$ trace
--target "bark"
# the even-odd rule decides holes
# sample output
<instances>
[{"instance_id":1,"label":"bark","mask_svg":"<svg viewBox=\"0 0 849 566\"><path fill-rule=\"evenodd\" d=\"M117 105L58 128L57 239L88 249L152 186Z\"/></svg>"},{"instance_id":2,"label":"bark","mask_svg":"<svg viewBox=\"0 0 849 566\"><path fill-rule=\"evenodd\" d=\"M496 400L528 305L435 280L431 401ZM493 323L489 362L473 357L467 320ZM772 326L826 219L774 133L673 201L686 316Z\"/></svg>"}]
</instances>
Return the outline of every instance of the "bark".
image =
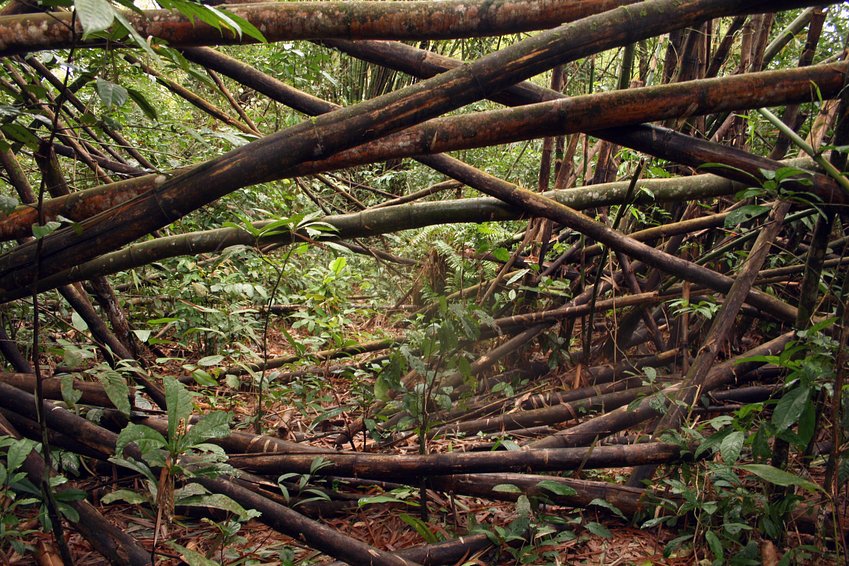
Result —
<instances>
[{"instance_id":1,"label":"bark","mask_svg":"<svg viewBox=\"0 0 849 566\"><path fill-rule=\"evenodd\" d=\"M228 496L246 508L256 510L262 513L261 520L270 526L329 555L349 563L376 566L397 566L412 565L416 563L384 551L380 551L327 526L309 519L289 508L269 500L233 483L221 479L205 478L192 478L195 482L199 483L214 493L220 493Z\"/></svg>"},{"instance_id":2,"label":"bark","mask_svg":"<svg viewBox=\"0 0 849 566\"><path fill-rule=\"evenodd\" d=\"M443 223L478 222L516 219L528 216L523 211L493 198L472 198L458 200L418 203L396 207L376 208L356 213L324 217L320 220L332 225L337 229L328 237L339 240L371 236ZM292 235L286 234L258 239L245 231L233 227L159 238L132 244L125 248L74 267L66 272L40 279L38 289L45 290L66 283L114 273L171 257L221 251L231 245L263 246L292 242ZM692 177L647 180L639 183L654 194L653 200L643 191L635 203L672 202L693 199L702 199L733 194L746 186L712 175L701 175ZM568 206L580 210L622 202L629 183L617 182L590 187L557 191L547 195ZM104 193L104 198L110 199L115 196Z\"/></svg>"},{"instance_id":3,"label":"bark","mask_svg":"<svg viewBox=\"0 0 849 566\"><path fill-rule=\"evenodd\" d=\"M17 372L28 373L33 372L32 367L29 362L19 349L16 342L9 337L5 328L5 321L0 317L0 352L6 360Z\"/></svg>"},{"instance_id":4,"label":"bark","mask_svg":"<svg viewBox=\"0 0 849 566\"><path fill-rule=\"evenodd\" d=\"M665 431L678 428L685 417L685 412L691 409L701 394L705 383L719 353L728 339L744 301L744 296L751 288L775 240L783 225L784 218L790 208L790 202L779 202L774 205L770 214L762 227L758 237L723 304L713 321L697 357L688 371L674 402L655 428L653 435L657 438ZM646 466L635 470L628 483L635 486L650 478L656 467Z\"/></svg>"},{"instance_id":5,"label":"bark","mask_svg":"<svg viewBox=\"0 0 849 566\"><path fill-rule=\"evenodd\" d=\"M663 463L681 460L685 452L679 447L662 443L647 443L627 446L608 446L531 450L508 452L413 454L336 453L331 451L320 456L330 464L316 472L320 475L347 476L388 480L392 479L470 473L528 471L558 471L615 467L627 467L651 462ZM229 461L230 465L256 473L269 474L279 474L289 472L310 473L310 467L317 456L311 455L278 455L232 456Z\"/></svg>"},{"instance_id":6,"label":"bark","mask_svg":"<svg viewBox=\"0 0 849 566\"><path fill-rule=\"evenodd\" d=\"M726 0L652 0L642 3L639 11L623 7L539 34L462 67L381 97L310 120L229 152L185 174L166 181L156 191L80 223L79 227L61 229L39 241L44 276L64 270L169 224L196 209L244 186L275 178L280 170L310 159L323 158L335 152L370 141L472 102L486 95L486 90L499 90L555 66L595 52L662 33L675 26L690 25L713 17L755 9L763 3ZM5 301L21 297L33 282L36 245L25 244L0 258L0 298ZM674 9L677 17L673 20L667 16Z\"/></svg>"},{"instance_id":7,"label":"bark","mask_svg":"<svg viewBox=\"0 0 849 566\"><path fill-rule=\"evenodd\" d=\"M73 379L72 386L73 390L83 393L78 403L107 407L113 406L105 392L102 385ZM35 376L31 373L0 373L0 381L19 389L31 393L35 392ZM43 395L45 399L52 399L59 400L63 399L61 391L61 380L57 378L43 379Z\"/></svg>"},{"instance_id":8,"label":"bark","mask_svg":"<svg viewBox=\"0 0 849 566\"><path fill-rule=\"evenodd\" d=\"M531 448L547 448L584 446L645 421L663 414L663 399L676 394L681 388L679 384L663 389L658 395L643 400L636 407L624 407L557 433L552 436L530 443ZM747 352L718 365L711 370L701 388L701 393L707 393L764 364L745 360L757 355L773 355L781 351L792 338L792 333L786 333Z\"/></svg>"},{"instance_id":9,"label":"bark","mask_svg":"<svg viewBox=\"0 0 849 566\"><path fill-rule=\"evenodd\" d=\"M556 0L499 0L492 2L461 0L438 2L319 2L247 4L229 6L228 10L254 24L268 41L328 38L367 39L446 39L509 34L544 29L635 2L637 0L583 0L564 3ZM105 46L104 40L82 39L82 29L77 19L73 29L71 13L33 14L3 17L0 21L0 56L36 50ZM237 35L228 29L218 30L199 21L191 21L178 13L161 10L149 10L140 15L133 13L124 14L142 37L158 38L175 47L253 43L257 41L245 34ZM779 2L788 6L796 6L797 2Z\"/></svg>"},{"instance_id":10,"label":"bark","mask_svg":"<svg viewBox=\"0 0 849 566\"><path fill-rule=\"evenodd\" d=\"M704 81L601 93L558 100L512 110L502 110L433 120L399 134L343 152L324 160L304 163L289 171L282 172L282 176L297 176L389 159L506 143L556 133L579 131L598 126L619 126L679 116L689 116L731 109L738 110L814 99L813 83L825 99L838 95L843 85L846 63L786 71L776 71ZM45 216L49 220L61 215L72 220L80 221L157 187L166 181L166 176L157 174L117 183L78 193L65 199L57 199L45 202ZM299 107L311 114L327 113L336 107L313 97L303 101L292 88L222 55L213 53L199 60L255 89L266 87L264 92L276 100ZM21 207L0 222L0 237L11 238L28 232L37 215L33 208ZM830 182L820 190L829 190L834 184ZM177 170L172 176L180 176L186 170ZM540 98L526 98L525 102L530 103Z\"/></svg>"},{"instance_id":11,"label":"bark","mask_svg":"<svg viewBox=\"0 0 849 566\"><path fill-rule=\"evenodd\" d=\"M655 126L643 125L629 128L616 128L592 132L592 134L661 158L699 168L705 164L721 164L715 168L720 175L748 184L761 184L764 180L761 170L774 171L784 166L779 162L755 155L745 151L689 136L668 129ZM820 173L809 173L810 177L813 181L813 193L827 204L846 202L848 196L834 179ZM796 191L811 192L811 187L799 182L793 181L787 183L787 187ZM800 173L804 178L808 180L808 174Z\"/></svg>"},{"instance_id":12,"label":"bark","mask_svg":"<svg viewBox=\"0 0 849 566\"><path fill-rule=\"evenodd\" d=\"M430 436L446 436L462 434L474 434L481 432L507 431L538 426L551 425L577 419L583 415L612 410L634 401L639 396L653 392L651 387L639 387L632 389L607 393L586 399L560 403L553 406L536 409L524 410L486 418L462 421L457 423L438 426L429 432Z\"/></svg>"}]
</instances>

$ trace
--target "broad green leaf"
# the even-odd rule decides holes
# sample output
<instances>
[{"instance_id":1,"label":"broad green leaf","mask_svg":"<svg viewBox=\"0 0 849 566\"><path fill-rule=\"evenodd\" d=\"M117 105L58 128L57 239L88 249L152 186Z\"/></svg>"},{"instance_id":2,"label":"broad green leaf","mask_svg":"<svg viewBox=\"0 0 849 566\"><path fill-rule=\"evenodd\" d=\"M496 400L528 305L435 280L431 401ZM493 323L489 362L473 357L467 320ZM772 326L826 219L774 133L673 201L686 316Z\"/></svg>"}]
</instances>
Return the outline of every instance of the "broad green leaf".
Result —
<instances>
[{"instance_id":1,"label":"broad green leaf","mask_svg":"<svg viewBox=\"0 0 849 566\"><path fill-rule=\"evenodd\" d=\"M798 386L784 394L775 407L772 418L772 423L776 429L776 433L780 433L797 423L809 400L810 396L810 389L803 386Z\"/></svg>"},{"instance_id":2,"label":"broad green leaf","mask_svg":"<svg viewBox=\"0 0 849 566\"><path fill-rule=\"evenodd\" d=\"M745 439L745 434L741 431L733 431L725 437L720 445L719 450L724 462L729 465L733 465L739 459Z\"/></svg>"},{"instance_id":3,"label":"broad green leaf","mask_svg":"<svg viewBox=\"0 0 849 566\"><path fill-rule=\"evenodd\" d=\"M31 227L33 235L36 239L41 239L52 233L60 227L60 223L55 221L50 221L43 225L35 224Z\"/></svg>"},{"instance_id":4,"label":"broad green leaf","mask_svg":"<svg viewBox=\"0 0 849 566\"><path fill-rule=\"evenodd\" d=\"M758 205L744 205L730 212L726 217L724 221L724 226L727 228L735 227L741 224L765 214L770 210L770 207Z\"/></svg>"},{"instance_id":5,"label":"broad green leaf","mask_svg":"<svg viewBox=\"0 0 849 566\"><path fill-rule=\"evenodd\" d=\"M113 457L108 460L115 464L137 472L148 480L149 484L155 487L158 479L148 465L131 458L127 459L119 457Z\"/></svg>"},{"instance_id":6,"label":"broad green leaf","mask_svg":"<svg viewBox=\"0 0 849 566\"><path fill-rule=\"evenodd\" d=\"M178 553L183 561L190 566L218 566L219 563L209 559L199 552L190 549L169 540L168 546Z\"/></svg>"},{"instance_id":7,"label":"broad green leaf","mask_svg":"<svg viewBox=\"0 0 849 566\"><path fill-rule=\"evenodd\" d=\"M86 331L88 328L88 326L84 319L76 312L72 312L71 321L72 325L77 331L82 332Z\"/></svg>"},{"instance_id":8,"label":"broad green leaf","mask_svg":"<svg viewBox=\"0 0 849 566\"><path fill-rule=\"evenodd\" d=\"M127 489L120 489L106 495L101 498L101 502L105 504L109 504L116 501L123 501L135 505L149 502L149 497L140 493Z\"/></svg>"},{"instance_id":9,"label":"broad green leaf","mask_svg":"<svg viewBox=\"0 0 849 566\"><path fill-rule=\"evenodd\" d=\"M546 490L556 495L567 497L576 495L577 491L571 487L560 482L552 480L542 480L537 485L538 488Z\"/></svg>"},{"instance_id":10,"label":"broad green leaf","mask_svg":"<svg viewBox=\"0 0 849 566\"><path fill-rule=\"evenodd\" d=\"M8 195L0 195L0 214L7 215L14 211L18 204L18 200ZM0 150L5 149L9 149L7 148L0 148Z\"/></svg>"},{"instance_id":11,"label":"broad green leaf","mask_svg":"<svg viewBox=\"0 0 849 566\"><path fill-rule=\"evenodd\" d=\"M587 530L594 534L603 538L611 538L612 534L607 527L597 522L590 522L585 525Z\"/></svg>"},{"instance_id":12,"label":"broad green leaf","mask_svg":"<svg viewBox=\"0 0 849 566\"><path fill-rule=\"evenodd\" d=\"M500 493L522 493L522 490L518 486L511 484L496 484L492 489L493 492Z\"/></svg>"},{"instance_id":13,"label":"broad green leaf","mask_svg":"<svg viewBox=\"0 0 849 566\"><path fill-rule=\"evenodd\" d=\"M157 54L148 43L145 38L140 35L121 11L115 10L117 11L113 11L114 17L120 25L129 35L138 46L149 56L154 60L158 58Z\"/></svg>"},{"instance_id":14,"label":"broad green leaf","mask_svg":"<svg viewBox=\"0 0 849 566\"><path fill-rule=\"evenodd\" d=\"M714 559L720 563L724 563L724 549L722 543L717 536L713 531L708 530L705 535L705 539L709 546L714 556Z\"/></svg>"},{"instance_id":15,"label":"broad green leaf","mask_svg":"<svg viewBox=\"0 0 849 566\"><path fill-rule=\"evenodd\" d=\"M148 341L152 333L153 332L149 330L145 330L137 329L132 331L138 340L144 343Z\"/></svg>"},{"instance_id":16,"label":"broad green leaf","mask_svg":"<svg viewBox=\"0 0 849 566\"><path fill-rule=\"evenodd\" d=\"M607 509L623 519L626 519L625 515L614 505L610 503L603 499L595 498L590 503L590 505L595 505Z\"/></svg>"},{"instance_id":17,"label":"broad green leaf","mask_svg":"<svg viewBox=\"0 0 849 566\"><path fill-rule=\"evenodd\" d=\"M510 252L506 248L502 247L498 247L492 251L492 254L498 261L505 262L509 261L510 257Z\"/></svg>"},{"instance_id":18,"label":"broad green leaf","mask_svg":"<svg viewBox=\"0 0 849 566\"><path fill-rule=\"evenodd\" d=\"M222 355L210 355L212 356L207 356L197 361L198 365L206 367L218 365L225 357Z\"/></svg>"},{"instance_id":19,"label":"broad green leaf","mask_svg":"<svg viewBox=\"0 0 849 566\"><path fill-rule=\"evenodd\" d=\"M134 443L144 455L148 451L162 448L167 444L165 439L158 431L146 426L133 423L130 423L119 433L115 450L116 455L122 456L124 448L130 443Z\"/></svg>"},{"instance_id":20,"label":"broad green leaf","mask_svg":"<svg viewBox=\"0 0 849 566\"><path fill-rule=\"evenodd\" d=\"M194 494L184 497L177 498L177 494L175 492L175 505L198 507L207 507L224 510L239 516L240 521L245 521L260 516L260 512L253 510L247 510L238 503L226 495L220 494Z\"/></svg>"},{"instance_id":21,"label":"broad green leaf","mask_svg":"<svg viewBox=\"0 0 849 566\"><path fill-rule=\"evenodd\" d=\"M67 374L60 377L60 391L63 399L68 406L73 407L75 406L82 396L82 392L75 389L73 386L74 381L73 376Z\"/></svg>"},{"instance_id":22,"label":"broad green leaf","mask_svg":"<svg viewBox=\"0 0 849 566\"><path fill-rule=\"evenodd\" d=\"M74 0L74 4L77 15L84 32L84 38L90 34L107 30L113 22L115 17L115 13L109 0Z\"/></svg>"},{"instance_id":23,"label":"broad green leaf","mask_svg":"<svg viewBox=\"0 0 849 566\"><path fill-rule=\"evenodd\" d=\"M158 120L158 114L155 108L140 91L128 87L126 90L129 97L142 111L147 117L154 121Z\"/></svg>"},{"instance_id":24,"label":"broad green leaf","mask_svg":"<svg viewBox=\"0 0 849 566\"><path fill-rule=\"evenodd\" d=\"M109 399L122 414L129 415L131 407L129 401L130 392L125 378L119 373L111 369L98 372L96 374L97 379L101 382Z\"/></svg>"},{"instance_id":25,"label":"broad green leaf","mask_svg":"<svg viewBox=\"0 0 849 566\"><path fill-rule=\"evenodd\" d=\"M101 100L107 109L120 107L127 101L128 95L128 90L117 84L98 78L96 81L96 90Z\"/></svg>"},{"instance_id":26,"label":"broad green leaf","mask_svg":"<svg viewBox=\"0 0 849 566\"><path fill-rule=\"evenodd\" d=\"M197 445L211 438L220 438L226 436L230 433L229 421L230 417L228 413L221 411L206 414L201 418L187 430L182 442L185 448Z\"/></svg>"},{"instance_id":27,"label":"broad green leaf","mask_svg":"<svg viewBox=\"0 0 849 566\"><path fill-rule=\"evenodd\" d=\"M34 443L32 441L25 439L18 440L15 440L8 448L6 456L6 471L13 472L17 470L23 463L26 458L32 451L34 447Z\"/></svg>"},{"instance_id":28,"label":"broad green leaf","mask_svg":"<svg viewBox=\"0 0 849 566\"><path fill-rule=\"evenodd\" d=\"M432 531L425 522L418 518L402 512L399 517L407 524L414 528L419 535L429 544L434 544L440 541L438 538Z\"/></svg>"},{"instance_id":29,"label":"broad green leaf","mask_svg":"<svg viewBox=\"0 0 849 566\"><path fill-rule=\"evenodd\" d=\"M176 379L170 376L165 376L163 379L164 383L168 418L168 438L173 442L176 438L178 427L180 423L187 420L191 414L193 409L193 404L192 402L193 394L186 389L185 386Z\"/></svg>"},{"instance_id":30,"label":"broad green leaf","mask_svg":"<svg viewBox=\"0 0 849 566\"><path fill-rule=\"evenodd\" d=\"M382 377L384 376L380 376L375 380L374 389L374 394L376 399L383 401L389 401L389 394L391 387L387 380Z\"/></svg>"},{"instance_id":31,"label":"broad green leaf","mask_svg":"<svg viewBox=\"0 0 849 566\"><path fill-rule=\"evenodd\" d=\"M371 504L390 503L397 503L414 504L412 503L391 495L378 495L376 496L363 497L358 499L358 506L360 507Z\"/></svg>"},{"instance_id":32,"label":"broad green leaf","mask_svg":"<svg viewBox=\"0 0 849 566\"><path fill-rule=\"evenodd\" d=\"M749 472L772 484L785 487L790 486L798 486L811 491L817 491L822 489L817 485L801 477L772 466L764 464L749 464L737 466L741 469Z\"/></svg>"},{"instance_id":33,"label":"broad green leaf","mask_svg":"<svg viewBox=\"0 0 849 566\"><path fill-rule=\"evenodd\" d=\"M238 28L241 32L263 43L267 43L267 39L263 35L260 30L247 20L229 11L223 10L218 11L227 15L230 19Z\"/></svg>"},{"instance_id":34,"label":"broad green leaf","mask_svg":"<svg viewBox=\"0 0 849 566\"><path fill-rule=\"evenodd\" d=\"M13 122L12 122L1 125L0 129L6 137L13 141L19 142L34 150L37 150L40 144L39 138L28 128Z\"/></svg>"},{"instance_id":35,"label":"broad green leaf","mask_svg":"<svg viewBox=\"0 0 849 566\"><path fill-rule=\"evenodd\" d=\"M196 369L192 371L192 377L194 378L195 382L202 386L213 387L217 386L218 384L217 380L208 372L204 370L200 369Z\"/></svg>"}]
</instances>

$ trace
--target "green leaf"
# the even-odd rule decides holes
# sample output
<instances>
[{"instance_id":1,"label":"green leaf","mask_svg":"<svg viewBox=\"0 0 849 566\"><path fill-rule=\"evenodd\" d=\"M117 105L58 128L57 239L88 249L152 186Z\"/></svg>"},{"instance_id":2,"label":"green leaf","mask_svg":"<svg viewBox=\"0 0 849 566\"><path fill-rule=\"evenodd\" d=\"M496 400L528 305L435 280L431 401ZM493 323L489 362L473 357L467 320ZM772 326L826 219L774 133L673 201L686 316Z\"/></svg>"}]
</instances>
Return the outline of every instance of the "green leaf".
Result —
<instances>
[{"instance_id":1,"label":"green leaf","mask_svg":"<svg viewBox=\"0 0 849 566\"><path fill-rule=\"evenodd\" d=\"M258 517L262 514L255 510L247 510L238 503L226 495L220 494L193 494L186 497L177 498L177 494L175 494L175 505L189 506L194 507L208 507L227 511L238 516L240 521L246 521L252 518Z\"/></svg>"},{"instance_id":2,"label":"green leaf","mask_svg":"<svg viewBox=\"0 0 849 566\"><path fill-rule=\"evenodd\" d=\"M28 128L16 123L12 122L11 123L3 124L0 128L7 138L13 141L19 142L34 150L37 150L40 144L39 138Z\"/></svg>"},{"instance_id":3,"label":"green leaf","mask_svg":"<svg viewBox=\"0 0 849 566\"><path fill-rule=\"evenodd\" d=\"M363 497L358 499L358 507L360 507L371 504L390 503L404 503L410 505L415 505L415 502L406 501L395 496L389 495L379 495L375 496Z\"/></svg>"},{"instance_id":4,"label":"green leaf","mask_svg":"<svg viewBox=\"0 0 849 566\"><path fill-rule=\"evenodd\" d=\"M435 534L434 534L425 522L418 518L402 512L399 517L404 522L414 528L419 535L429 544L434 544L440 541Z\"/></svg>"},{"instance_id":5,"label":"green leaf","mask_svg":"<svg viewBox=\"0 0 849 566\"><path fill-rule=\"evenodd\" d=\"M522 489L517 486L512 484L496 484L492 489L493 492L500 493L522 493Z\"/></svg>"},{"instance_id":6,"label":"green leaf","mask_svg":"<svg viewBox=\"0 0 849 566\"><path fill-rule=\"evenodd\" d=\"M144 343L148 341L153 331L147 330L141 330L137 329L132 331L138 340Z\"/></svg>"},{"instance_id":7,"label":"green leaf","mask_svg":"<svg viewBox=\"0 0 849 566\"><path fill-rule=\"evenodd\" d=\"M599 523L595 522L590 522L585 525L587 530L594 534L603 538L611 538L612 534L607 527Z\"/></svg>"},{"instance_id":8,"label":"green leaf","mask_svg":"<svg viewBox=\"0 0 849 566\"><path fill-rule=\"evenodd\" d=\"M126 31L136 44L149 56L154 60L158 58L157 54L148 43L145 38L139 34L121 11L113 11L114 18L117 20L121 28Z\"/></svg>"},{"instance_id":9,"label":"green leaf","mask_svg":"<svg viewBox=\"0 0 849 566\"><path fill-rule=\"evenodd\" d=\"M84 319L76 312L73 312L71 318L71 323L74 328L79 332L83 332L87 330L88 326Z\"/></svg>"},{"instance_id":10,"label":"green leaf","mask_svg":"<svg viewBox=\"0 0 849 566\"><path fill-rule=\"evenodd\" d=\"M571 487L563 483L552 480L542 480L537 484L537 488L546 490L556 495L567 497L576 495L577 491Z\"/></svg>"},{"instance_id":11,"label":"green leaf","mask_svg":"<svg viewBox=\"0 0 849 566\"><path fill-rule=\"evenodd\" d=\"M717 536L713 531L708 530L705 535L706 542L707 542L714 556L714 559L720 563L724 563L724 549L722 543Z\"/></svg>"},{"instance_id":12,"label":"green leaf","mask_svg":"<svg viewBox=\"0 0 849 566\"><path fill-rule=\"evenodd\" d=\"M168 418L168 439L172 441L176 439L177 431L180 423L187 420L191 414L193 409L193 404L192 402L193 394L186 389L185 386L176 379L170 376L165 376L163 379L164 383Z\"/></svg>"},{"instance_id":13,"label":"green leaf","mask_svg":"<svg viewBox=\"0 0 849 566\"><path fill-rule=\"evenodd\" d=\"M207 356L197 361L198 365L208 367L217 365L224 359L224 355L210 355L212 356Z\"/></svg>"},{"instance_id":14,"label":"green leaf","mask_svg":"<svg viewBox=\"0 0 849 566\"><path fill-rule=\"evenodd\" d=\"M226 14L241 32L263 43L267 43L267 40L258 28L245 19L227 10L218 10L222 13Z\"/></svg>"},{"instance_id":15,"label":"green leaf","mask_svg":"<svg viewBox=\"0 0 849 566\"><path fill-rule=\"evenodd\" d=\"M66 404L71 407L75 406L82 396L82 392L75 389L73 386L74 381L73 376L67 374L60 377L60 391L63 399Z\"/></svg>"},{"instance_id":16,"label":"green leaf","mask_svg":"<svg viewBox=\"0 0 849 566\"><path fill-rule=\"evenodd\" d=\"M113 22L115 17L115 13L109 0L74 0L74 6L79 20L84 32L84 38L90 34L107 30Z\"/></svg>"},{"instance_id":17,"label":"green leaf","mask_svg":"<svg viewBox=\"0 0 849 566\"><path fill-rule=\"evenodd\" d=\"M17 199L14 198L8 195L0 195L0 214L7 215L14 211L17 207L18 203ZM9 149L7 148L0 148L0 150L5 149Z\"/></svg>"},{"instance_id":18,"label":"green leaf","mask_svg":"<svg viewBox=\"0 0 849 566\"><path fill-rule=\"evenodd\" d=\"M213 387L218 385L218 381L207 372L201 369L196 369L192 371L192 377L194 378L195 382L202 386Z\"/></svg>"},{"instance_id":19,"label":"green leaf","mask_svg":"<svg viewBox=\"0 0 849 566\"><path fill-rule=\"evenodd\" d=\"M119 373L111 369L98 372L96 374L97 379L101 382L109 399L118 410L123 414L129 416L131 407L129 401L130 392L125 378Z\"/></svg>"},{"instance_id":20,"label":"green leaf","mask_svg":"<svg viewBox=\"0 0 849 566\"><path fill-rule=\"evenodd\" d=\"M376 399L383 401L389 401L389 393L391 389L391 386L387 380L381 375L375 380L374 389L374 395Z\"/></svg>"},{"instance_id":21,"label":"green leaf","mask_svg":"<svg viewBox=\"0 0 849 566\"><path fill-rule=\"evenodd\" d=\"M809 387L798 386L784 394L775 407L772 418L772 423L776 429L776 433L780 433L786 430L797 422L809 401L810 391Z\"/></svg>"},{"instance_id":22,"label":"green leaf","mask_svg":"<svg viewBox=\"0 0 849 566\"><path fill-rule=\"evenodd\" d=\"M744 205L728 213L724 221L724 226L727 228L735 227L767 213L771 209L767 206L757 205Z\"/></svg>"},{"instance_id":23,"label":"green leaf","mask_svg":"<svg viewBox=\"0 0 849 566\"><path fill-rule=\"evenodd\" d=\"M98 78L96 81L96 90L101 100L107 109L115 107L119 107L126 103L128 96L128 91L124 87L103 79Z\"/></svg>"},{"instance_id":24,"label":"green leaf","mask_svg":"<svg viewBox=\"0 0 849 566\"><path fill-rule=\"evenodd\" d=\"M230 417L228 413L221 411L206 414L188 429L182 441L183 447L188 448L197 445L211 438L220 438L226 436L230 433L229 421Z\"/></svg>"},{"instance_id":25,"label":"green leaf","mask_svg":"<svg viewBox=\"0 0 849 566\"><path fill-rule=\"evenodd\" d=\"M725 437L720 445L719 450L724 462L729 465L733 465L739 459L745 439L745 434L741 431L733 431Z\"/></svg>"},{"instance_id":26,"label":"green leaf","mask_svg":"<svg viewBox=\"0 0 849 566\"><path fill-rule=\"evenodd\" d=\"M129 97L142 111L147 117L154 121L158 120L158 114L155 108L140 91L128 87L126 90Z\"/></svg>"},{"instance_id":27,"label":"green leaf","mask_svg":"<svg viewBox=\"0 0 849 566\"><path fill-rule=\"evenodd\" d=\"M116 455L121 456L125 447L131 443L135 443L139 450L144 454L152 450L163 448L167 443L165 439L158 431L146 426L133 423L130 423L119 433L115 450Z\"/></svg>"},{"instance_id":28,"label":"green leaf","mask_svg":"<svg viewBox=\"0 0 849 566\"><path fill-rule=\"evenodd\" d=\"M605 508L612 512L616 515L620 517L624 520L626 520L625 514L614 505L610 503L603 499L595 498L589 504Z\"/></svg>"},{"instance_id":29,"label":"green leaf","mask_svg":"<svg viewBox=\"0 0 849 566\"><path fill-rule=\"evenodd\" d=\"M123 501L135 505L149 502L149 496L127 489L120 489L106 495L101 498L101 502L105 504L109 504L116 501Z\"/></svg>"},{"instance_id":30,"label":"green leaf","mask_svg":"<svg viewBox=\"0 0 849 566\"><path fill-rule=\"evenodd\" d=\"M793 474L772 466L764 464L748 464L737 466L742 470L749 472L772 484L785 487L790 486L798 486L813 492L822 489L812 482Z\"/></svg>"},{"instance_id":31,"label":"green leaf","mask_svg":"<svg viewBox=\"0 0 849 566\"><path fill-rule=\"evenodd\" d=\"M500 247L493 250L492 254L498 261L505 262L509 261L510 257L510 253L505 247Z\"/></svg>"},{"instance_id":32,"label":"green leaf","mask_svg":"<svg viewBox=\"0 0 849 566\"><path fill-rule=\"evenodd\" d=\"M26 458L32 451L34 447L34 443L32 441L25 439L18 440L15 440L8 448L6 456L6 470L9 472L14 472L20 467Z\"/></svg>"}]
</instances>

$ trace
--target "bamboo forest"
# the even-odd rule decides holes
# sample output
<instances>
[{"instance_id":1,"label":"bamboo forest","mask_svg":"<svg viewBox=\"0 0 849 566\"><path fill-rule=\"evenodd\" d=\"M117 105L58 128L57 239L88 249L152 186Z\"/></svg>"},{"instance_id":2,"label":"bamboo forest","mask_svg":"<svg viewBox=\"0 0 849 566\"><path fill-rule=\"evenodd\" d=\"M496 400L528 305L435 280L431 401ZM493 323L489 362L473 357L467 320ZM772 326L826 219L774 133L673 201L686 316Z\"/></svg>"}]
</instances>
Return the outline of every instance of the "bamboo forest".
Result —
<instances>
[{"instance_id":1,"label":"bamboo forest","mask_svg":"<svg viewBox=\"0 0 849 566\"><path fill-rule=\"evenodd\" d=\"M849 564L849 203L849 3L796 0L231 0L8 0L0 4L0 535L0 564L73 565L724 565Z\"/></svg>"}]
</instances>

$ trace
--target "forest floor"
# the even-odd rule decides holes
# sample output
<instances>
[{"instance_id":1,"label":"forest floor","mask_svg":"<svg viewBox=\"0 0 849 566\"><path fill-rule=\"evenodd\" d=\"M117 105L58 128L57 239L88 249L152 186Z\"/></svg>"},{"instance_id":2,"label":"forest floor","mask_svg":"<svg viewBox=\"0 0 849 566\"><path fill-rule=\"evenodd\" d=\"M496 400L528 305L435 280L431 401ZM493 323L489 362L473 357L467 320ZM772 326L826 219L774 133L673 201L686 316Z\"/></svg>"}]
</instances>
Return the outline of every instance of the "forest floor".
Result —
<instances>
[{"instance_id":1,"label":"forest floor","mask_svg":"<svg viewBox=\"0 0 849 566\"><path fill-rule=\"evenodd\" d=\"M470 553L456 564L483 565L532 564L637 565L711 564L709 549L685 544L666 550L668 543L699 526L681 523L679 527L658 526L639 528L649 516L629 522L601 505L584 508L573 508L541 503L533 510L531 524L541 528L549 517L556 517L559 531L525 531L532 542L515 540L505 545L503 538L519 515L518 503L427 491L427 513L421 513L419 490L411 487L405 501L353 505L317 512L322 522L347 535L379 549L393 551L429 543L453 540L468 534L487 532L495 538L500 527L502 543L479 553ZM318 564L330 562L326 556L254 519L246 523L228 522L225 515L207 512L205 518L178 508L166 538L219 564ZM333 437L359 416L358 399L351 386L350 378L328 373L313 379L296 380L268 396L263 419L265 433L335 451ZM119 468L92 462L85 463L82 477L73 484L91 495L98 508L108 519L149 548L153 548L156 516L149 506L121 503L101 504L100 498L120 486L144 492L139 477L127 477ZM232 428L251 431L258 398L256 390L236 392L224 386L205 389L195 400L199 413L224 409L233 414ZM77 532L70 533L70 546L78 566L103 564L103 559ZM468 438L435 439L428 442L428 452L468 451L479 447L482 438L472 436ZM581 471L570 477L622 483L630 474L629 468ZM399 435L384 451L394 454L419 453L416 435ZM358 498L385 495L395 484L376 483L348 491L348 504ZM50 534L36 533L30 542L43 553L42 565L51 557L59 559ZM563 372L554 371L533 383L533 390L563 387ZM182 564L179 553L159 540L157 564ZM293 353L277 331L271 333L269 356ZM790 532L786 540L787 547L819 544L812 536ZM782 555L771 543L761 541L760 564L774 564L767 557ZM12 555L9 564L31 564L32 556ZM363 449L362 434L345 448ZM321 482L310 478L303 493ZM318 507L303 506L302 511L313 515ZM350 412L337 410L341 407L356 408ZM270 391L278 388L272 378ZM659 474L673 473L661 467ZM511 436L517 442L524 438Z\"/></svg>"}]
</instances>

